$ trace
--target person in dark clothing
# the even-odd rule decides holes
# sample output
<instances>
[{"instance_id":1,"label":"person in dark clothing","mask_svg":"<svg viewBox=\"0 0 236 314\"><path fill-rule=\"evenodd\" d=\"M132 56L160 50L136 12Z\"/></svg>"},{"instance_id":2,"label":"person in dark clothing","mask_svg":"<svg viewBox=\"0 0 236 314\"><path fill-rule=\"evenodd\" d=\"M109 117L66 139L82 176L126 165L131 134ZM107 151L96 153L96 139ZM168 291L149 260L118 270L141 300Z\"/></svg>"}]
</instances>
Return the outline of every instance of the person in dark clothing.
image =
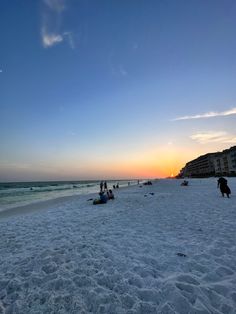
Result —
<instances>
[{"instance_id":1,"label":"person in dark clothing","mask_svg":"<svg viewBox=\"0 0 236 314\"><path fill-rule=\"evenodd\" d=\"M221 177L218 179L218 183L217 188L220 188L221 194L222 192L222 196L223 198L225 193L229 199L229 195L231 194L231 191L227 183L227 180L225 178Z\"/></svg>"},{"instance_id":2,"label":"person in dark clothing","mask_svg":"<svg viewBox=\"0 0 236 314\"><path fill-rule=\"evenodd\" d=\"M108 191L107 184L106 180L105 182L104 180L104 191Z\"/></svg>"},{"instance_id":3,"label":"person in dark clothing","mask_svg":"<svg viewBox=\"0 0 236 314\"><path fill-rule=\"evenodd\" d=\"M100 192L99 194L100 198L100 201L102 204L106 203L108 198L107 197L104 192Z\"/></svg>"},{"instance_id":4,"label":"person in dark clothing","mask_svg":"<svg viewBox=\"0 0 236 314\"><path fill-rule=\"evenodd\" d=\"M100 183L100 192L103 192L103 185L104 185L102 180Z\"/></svg>"},{"instance_id":5,"label":"person in dark clothing","mask_svg":"<svg viewBox=\"0 0 236 314\"><path fill-rule=\"evenodd\" d=\"M105 192L100 192L99 195L99 199L95 199L93 202L94 205L100 204L104 204L107 203L108 198L106 194L103 193Z\"/></svg>"},{"instance_id":6,"label":"person in dark clothing","mask_svg":"<svg viewBox=\"0 0 236 314\"><path fill-rule=\"evenodd\" d=\"M114 195L111 189L109 189L107 193L108 200L109 199L114 199Z\"/></svg>"}]
</instances>

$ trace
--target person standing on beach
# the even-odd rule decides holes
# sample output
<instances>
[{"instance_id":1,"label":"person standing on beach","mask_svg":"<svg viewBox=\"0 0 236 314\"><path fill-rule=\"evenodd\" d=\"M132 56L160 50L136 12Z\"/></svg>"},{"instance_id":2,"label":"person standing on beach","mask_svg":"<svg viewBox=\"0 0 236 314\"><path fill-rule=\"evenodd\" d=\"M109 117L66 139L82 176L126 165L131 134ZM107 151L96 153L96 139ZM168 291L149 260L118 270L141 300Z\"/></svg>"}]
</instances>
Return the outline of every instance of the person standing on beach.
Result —
<instances>
[{"instance_id":1,"label":"person standing on beach","mask_svg":"<svg viewBox=\"0 0 236 314\"><path fill-rule=\"evenodd\" d=\"M100 192L103 192L103 181L101 181L100 184Z\"/></svg>"},{"instance_id":2,"label":"person standing on beach","mask_svg":"<svg viewBox=\"0 0 236 314\"><path fill-rule=\"evenodd\" d=\"M227 183L227 180L225 178L221 177L218 179L218 183L217 188L221 187L220 188L220 190L222 194L222 196L223 198L225 193L229 199L229 195L231 194L231 191Z\"/></svg>"},{"instance_id":3,"label":"person standing on beach","mask_svg":"<svg viewBox=\"0 0 236 314\"><path fill-rule=\"evenodd\" d=\"M107 186L107 182L105 180L104 182L104 191L108 191Z\"/></svg>"}]
</instances>

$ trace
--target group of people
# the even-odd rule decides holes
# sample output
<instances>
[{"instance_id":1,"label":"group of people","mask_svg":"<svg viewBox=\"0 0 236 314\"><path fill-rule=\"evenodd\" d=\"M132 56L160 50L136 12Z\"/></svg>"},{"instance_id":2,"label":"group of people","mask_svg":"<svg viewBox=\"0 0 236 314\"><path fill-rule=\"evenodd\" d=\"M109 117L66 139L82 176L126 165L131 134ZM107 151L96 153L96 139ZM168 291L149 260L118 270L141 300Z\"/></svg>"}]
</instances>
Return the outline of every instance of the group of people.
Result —
<instances>
[{"instance_id":1,"label":"group of people","mask_svg":"<svg viewBox=\"0 0 236 314\"><path fill-rule=\"evenodd\" d=\"M103 204L107 203L108 200L113 199L115 198L113 193L111 189L108 189L107 183L106 181L102 182L101 180L100 185L99 199L95 199L93 202L94 205L99 204ZM227 198L229 198L229 196L231 193L231 191L229 187L226 179L222 177L220 177L217 182L217 188L220 188L220 190L223 198L226 193ZM183 186L188 186L189 181L184 180L181 184ZM117 182L117 185L113 185L113 188L119 188L119 184ZM149 182L145 184L150 184Z\"/></svg>"},{"instance_id":2,"label":"group of people","mask_svg":"<svg viewBox=\"0 0 236 314\"><path fill-rule=\"evenodd\" d=\"M105 181L101 181L100 184L100 186L99 199L95 199L93 202L94 205L100 204L104 204L107 203L108 200L113 199L115 198L113 193L111 189L108 189L107 182Z\"/></svg>"},{"instance_id":3,"label":"group of people","mask_svg":"<svg viewBox=\"0 0 236 314\"><path fill-rule=\"evenodd\" d=\"M105 181L101 181L100 184L100 192L105 192L106 191L107 192L108 191L107 182ZM113 185L113 189L119 188L119 183L115 184L117 185Z\"/></svg>"}]
</instances>

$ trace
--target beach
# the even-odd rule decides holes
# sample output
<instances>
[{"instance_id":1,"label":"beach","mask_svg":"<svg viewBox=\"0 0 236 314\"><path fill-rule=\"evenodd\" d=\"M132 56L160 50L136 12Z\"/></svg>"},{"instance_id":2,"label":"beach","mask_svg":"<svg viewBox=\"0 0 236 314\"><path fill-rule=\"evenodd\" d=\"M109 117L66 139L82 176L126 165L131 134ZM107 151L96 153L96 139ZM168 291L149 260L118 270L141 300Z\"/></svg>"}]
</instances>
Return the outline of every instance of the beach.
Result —
<instances>
[{"instance_id":1,"label":"beach","mask_svg":"<svg viewBox=\"0 0 236 314\"><path fill-rule=\"evenodd\" d=\"M158 313L169 314L202 313L236 313L236 178L227 178L232 192L230 199L223 198L217 188L217 178L189 179L189 186L180 186L182 180L170 179L154 180L152 185L133 185L114 190L115 198L106 204L93 205L91 200L98 194L75 195L24 206L0 212L0 313L100 313L141 314Z\"/></svg>"}]
</instances>

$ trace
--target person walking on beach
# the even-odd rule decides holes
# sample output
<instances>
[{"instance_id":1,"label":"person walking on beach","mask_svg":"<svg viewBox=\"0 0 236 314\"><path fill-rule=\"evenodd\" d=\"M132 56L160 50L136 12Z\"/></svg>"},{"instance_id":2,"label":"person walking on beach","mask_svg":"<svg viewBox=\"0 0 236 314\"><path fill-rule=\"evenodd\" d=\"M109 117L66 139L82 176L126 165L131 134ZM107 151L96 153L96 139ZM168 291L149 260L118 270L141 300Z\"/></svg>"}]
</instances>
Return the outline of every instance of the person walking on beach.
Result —
<instances>
[{"instance_id":1,"label":"person walking on beach","mask_svg":"<svg viewBox=\"0 0 236 314\"><path fill-rule=\"evenodd\" d=\"M104 185L104 191L108 191L107 186L107 182L105 180Z\"/></svg>"},{"instance_id":2,"label":"person walking on beach","mask_svg":"<svg viewBox=\"0 0 236 314\"><path fill-rule=\"evenodd\" d=\"M101 181L100 184L100 192L103 192L103 181Z\"/></svg>"},{"instance_id":3,"label":"person walking on beach","mask_svg":"<svg viewBox=\"0 0 236 314\"><path fill-rule=\"evenodd\" d=\"M222 194L222 196L223 198L225 193L229 199L229 195L231 194L231 191L227 183L227 180L225 178L221 177L218 179L218 183L217 188L221 187L220 188L220 190Z\"/></svg>"}]
</instances>

